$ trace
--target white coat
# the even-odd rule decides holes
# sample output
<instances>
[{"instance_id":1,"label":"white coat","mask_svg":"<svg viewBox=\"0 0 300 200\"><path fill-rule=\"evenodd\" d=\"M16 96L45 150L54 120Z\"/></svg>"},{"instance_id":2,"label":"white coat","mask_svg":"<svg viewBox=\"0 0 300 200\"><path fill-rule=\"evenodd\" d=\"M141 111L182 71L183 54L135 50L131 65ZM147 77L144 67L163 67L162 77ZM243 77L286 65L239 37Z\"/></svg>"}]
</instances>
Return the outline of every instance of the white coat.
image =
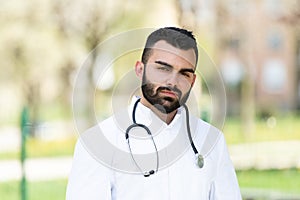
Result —
<instances>
[{"instance_id":1,"label":"white coat","mask_svg":"<svg viewBox=\"0 0 300 200\"><path fill-rule=\"evenodd\" d=\"M136 112L137 123L141 123L149 126L151 130L155 144L159 152L159 167L156 173L148 177L144 177L142 173L146 171L156 170L157 161L156 163L157 155L151 139L139 138L134 135L134 129L130 137L130 145L138 166L135 165L129 152L122 125L118 124L116 117L111 117L88 130L81 136L76 145L72 167L68 183L66 197L67 200L242 200L234 168L230 159L223 135L220 131L200 119L192 118L195 123L191 128L193 133L193 138L197 149L203 149L205 141L208 148L204 155L204 168L199 168L195 163L195 155L190 145L185 129L185 115L183 108L179 108L175 117L169 125L161 122L160 126L152 128L150 125L154 120L155 116L150 110L139 103ZM216 136L213 141L206 140L207 135L213 132ZM132 111L132 104L129 108L130 114Z\"/></svg>"}]
</instances>

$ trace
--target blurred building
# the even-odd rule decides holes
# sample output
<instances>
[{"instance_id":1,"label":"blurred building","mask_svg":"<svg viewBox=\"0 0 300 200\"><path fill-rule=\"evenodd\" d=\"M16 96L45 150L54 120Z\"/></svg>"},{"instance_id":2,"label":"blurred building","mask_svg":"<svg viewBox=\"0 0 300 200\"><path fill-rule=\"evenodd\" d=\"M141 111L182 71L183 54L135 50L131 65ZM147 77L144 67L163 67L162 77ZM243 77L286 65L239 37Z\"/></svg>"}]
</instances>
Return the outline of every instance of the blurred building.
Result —
<instances>
[{"instance_id":1,"label":"blurred building","mask_svg":"<svg viewBox=\"0 0 300 200\"><path fill-rule=\"evenodd\" d=\"M192 13L195 17L195 21L188 20L189 25L191 25L199 31L207 30L211 32L212 38L216 43L216 55L215 59L218 64L226 86L227 92L228 114L238 114L242 107L249 106L253 104L253 108L262 113L271 114L276 111L289 111L300 108L300 38L299 29L300 19L290 19L300 17L299 12L300 4L299 0L242 0L180 0L182 9L182 13L188 16ZM247 98L250 100L243 101L243 95ZM182 25L186 18L182 17Z\"/></svg>"}]
</instances>

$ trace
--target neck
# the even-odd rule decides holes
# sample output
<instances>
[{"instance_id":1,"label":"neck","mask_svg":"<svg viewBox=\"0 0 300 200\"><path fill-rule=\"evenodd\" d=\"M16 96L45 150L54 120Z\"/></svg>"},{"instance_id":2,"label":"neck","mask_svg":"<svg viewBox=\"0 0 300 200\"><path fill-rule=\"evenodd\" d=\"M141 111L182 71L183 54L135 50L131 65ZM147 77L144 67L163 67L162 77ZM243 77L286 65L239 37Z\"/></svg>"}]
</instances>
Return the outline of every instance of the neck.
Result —
<instances>
[{"instance_id":1,"label":"neck","mask_svg":"<svg viewBox=\"0 0 300 200\"><path fill-rule=\"evenodd\" d=\"M141 101L140 102L145 106L152 110L159 118L167 124L170 124L174 118L177 112L177 109L173 111L170 113L164 113L159 110L154 106L148 102L145 98L141 98Z\"/></svg>"}]
</instances>

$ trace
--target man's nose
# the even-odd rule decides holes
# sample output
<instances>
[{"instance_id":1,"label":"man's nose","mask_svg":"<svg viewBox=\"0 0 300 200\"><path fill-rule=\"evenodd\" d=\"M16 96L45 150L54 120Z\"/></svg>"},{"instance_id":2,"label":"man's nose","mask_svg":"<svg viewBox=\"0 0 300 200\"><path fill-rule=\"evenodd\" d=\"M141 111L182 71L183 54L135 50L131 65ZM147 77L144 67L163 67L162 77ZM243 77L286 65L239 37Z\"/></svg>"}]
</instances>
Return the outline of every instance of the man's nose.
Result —
<instances>
[{"instance_id":1,"label":"man's nose","mask_svg":"<svg viewBox=\"0 0 300 200\"><path fill-rule=\"evenodd\" d=\"M178 82L178 77L176 73L172 73L168 75L167 80L167 85L172 86L177 86Z\"/></svg>"}]
</instances>

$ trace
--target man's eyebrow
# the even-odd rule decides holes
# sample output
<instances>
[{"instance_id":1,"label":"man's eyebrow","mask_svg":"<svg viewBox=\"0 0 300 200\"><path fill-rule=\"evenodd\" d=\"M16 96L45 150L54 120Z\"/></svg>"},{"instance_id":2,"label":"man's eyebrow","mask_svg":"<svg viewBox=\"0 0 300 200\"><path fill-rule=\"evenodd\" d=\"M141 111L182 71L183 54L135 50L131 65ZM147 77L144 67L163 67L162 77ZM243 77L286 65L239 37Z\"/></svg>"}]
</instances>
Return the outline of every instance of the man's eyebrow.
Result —
<instances>
[{"instance_id":1,"label":"man's eyebrow","mask_svg":"<svg viewBox=\"0 0 300 200\"><path fill-rule=\"evenodd\" d=\"M188 68L183 68L185 69L181 69L180 72L189 72L194 74L195 73L194 69Z\"/></svg>"},{"instance_id":2,"label":"man's eyebrow","mask_svg":"<svg viewBox=\"0 0 300 200\"><path fill-rule=\"evenodd\" d=\"M155 63L166 66L172 68L174 68L171 64L167 63L166 62L157 60L156 62L155 60Z\"/></svg>"},{"instance_id":3,"label":"man's eyebrow","mask_svg":"<svg viewBox=\"0 0 300 200\"><path fill-rule=\"evenodd\" d=\"M170 68L175 68L173 66L168 63L164 62L165 61L161 61L157 60L159 61L155 61L155 63L166 66ZM188 68L184 68L180 70L181 74L183 72L186 72L195 73L194 69Z\"/></svg>"}]
</instances>

